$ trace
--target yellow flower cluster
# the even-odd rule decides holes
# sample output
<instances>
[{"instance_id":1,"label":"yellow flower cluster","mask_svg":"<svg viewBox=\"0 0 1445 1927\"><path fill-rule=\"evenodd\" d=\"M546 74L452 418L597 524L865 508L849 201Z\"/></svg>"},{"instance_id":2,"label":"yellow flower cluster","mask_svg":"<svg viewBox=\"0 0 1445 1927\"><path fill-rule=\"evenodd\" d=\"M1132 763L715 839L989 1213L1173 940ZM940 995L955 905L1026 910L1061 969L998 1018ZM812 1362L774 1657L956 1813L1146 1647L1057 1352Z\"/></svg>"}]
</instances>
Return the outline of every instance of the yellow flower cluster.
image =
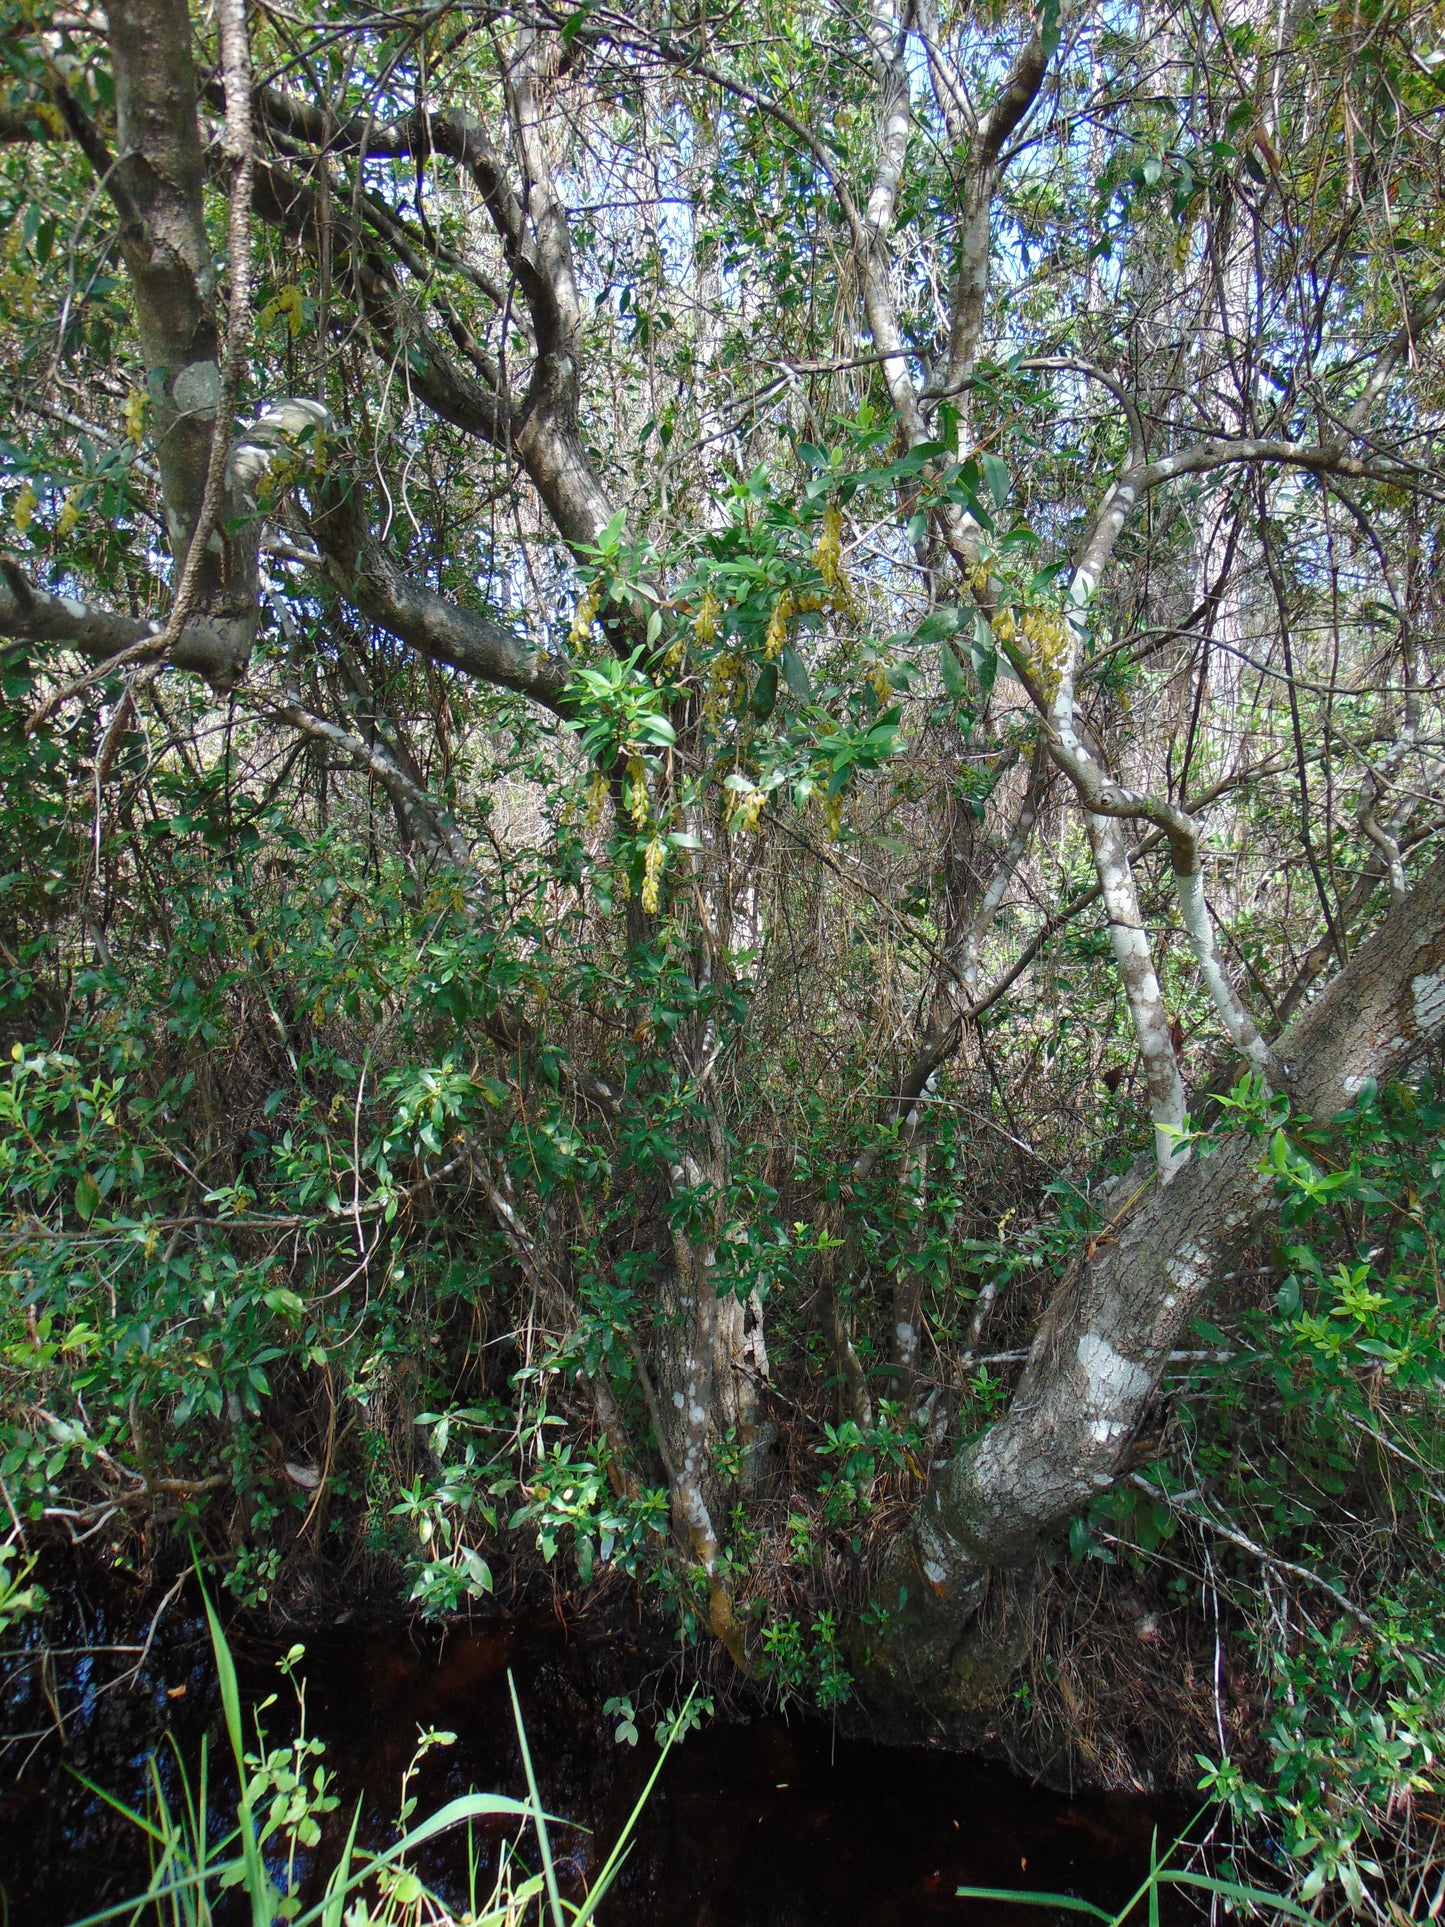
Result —
<instances>
[{"instance_id":1,"label":"yellow flower cluster","mask_svg":"<svg viewBox=\"0 0 1445 1927\"><path fill-rule=\"evenodd\" d=\"M27 319L33 318L36 310L36 298L39 282L35 271L17 266L23 237L21 223L17 221L11 225L3 250L4 272L0 274L0 295L5 305L18 311Z\"/></svg>"},{"instance_id":2,"label":"yellow flower cluster","mask_svg":"<svg viewBox=\"0 0 1445 1927\"><path fill-rule=\"evenodd\" d=\"M741 800L734 815L732 827L740 831L757 831L761 814L767 799L764 789L756 787L746 793Z\"/></svg>"},{"instance_id":3,"label":"yellow flower cluster","mask_svg":"<svg viewBox=\"0 0 1445 1927\"><path fill-rule=\"evenodd\" d=\"M822 530L814 550L813 560L828 590L834 593L842 580L841 557L842 511L837 505L829 505L824 514Z\"/></svg>"},{"instance_id":4,"label":"yellow flower cluster","mask_svg":"<svg viewBox=\"0 0 1445 1927\"><path fill-rule=\"evenodd\" d=\"M635 756L628 761L627 772L630 782L629 812L635 829L639 831L644 827L648 819L650 806L646 780L646 767L641 757Z\"/></svg>"},{"instance_id":5,"label":"yellow flower cluster","mask_svg":"<svg viewBox=\"0 0 1445 1927\"><path fill-rule=\"evenodd\" d=\"M823 807L825 821L830 837L835 839L840 835L843 812L843 795L840 790L836 795L824 799Z\"/></svg>"},{"instance_id":6,"label":"yellow flower cluster","mask_svg":"<svg viewBox=\"0 0 1445 1927\"><path fill-rule=\"evenodd\" d=\"M848 616L857 614L859 605L842 566L841 558L843 518L841 508L831 504L825 511L823 529L813 552L813 559L827 590L827 602L837 614ZM825 598L810 599L813 607L825 606Z\"/></svg>"},{"instance_id":7,"label":"yellow flower cluster","mask_svg":"<svg viewBox=\"0 0 1445 1927\"><path fill-rule=\"evenodd\" d=\"M1057 611L1045 608L1025 610L1019 621L1019 628L1027 648L1030 664L1037 673L1045 695L1051 701L1057 692L1062 668L1070 647L1070 635L1067 623Z\"/></svg>"},{"instance_id":8,"label":"yellow flower cluster","mask_svg":"<svg viewBox=\"0 0 1445 1927\"><path fill-rule=\"evenodd\" d=\"M995 615L992 626L995 637L1005 645L1021 639L1028 665L1035 673L1047 697L1051 700L1057 691L1061 669L1070 647L1070 636L1067 622L1057 611L1044 607L1025 609L1019 616L1007 606Z\"/></svg>"},{"instance_id":9,"label":"yellow flower cluster","mask_svg":"<svg viewBox=\"0 0 1445 1927\"><path fill-rule=\"evenodd\" d=\"M888 678L887 667L880 661L874 664L869 677L880 704L887 706L894 693Z\"/></svg>"},{"instance_id":10,"label":"yellow flower cluster","mask_svg":"<svg viewBox=\"0 0 1445 1927\"><path fill-rule=\"evenodd\" d=\"M718 633L718 620L721 613L721 603L710 588L703 593L693 624L694 634L698 642L705 647L710 646L716 641Z\"/></svg>"},{"instance_id":11,"label":"yellow flower cluster","mask_svg":"<svg viewBox=\"0 0 1445 1927\"><path fill-rule=\"evenodd\" d=\"M765 637L765 653L769 661L777 660L786 645L788 636L788 625L798 606L792 590L784 590L774 603Z\"/></svg>"},{"instance_id":12,"label":"yellow flower cluster","mask_svg":"<svg viewBox=\"0 0 1445 1927\"><path fill-rule=\"evenodd\" d=\"M269 463L257 491L257 502L263 508L267 508L280 493L307 472L307 464L294 450L283 455L279 454Z\"/></svg>"},{"instance_id":13,"label":"yellow flower cluster","mask_svg":"<svg viewBox=\"0 0 1445 1927\"><path fill-rule=\"evenodd\" d=\"M730 650L715 658L708 668L708 685L704 696L703 719L706 728L715 730L743 683L744 671L741 655Z\"/></svg>"},{"instance_id":14,"label":"yellow flower cluster","mask_svg":"<svg viewBox=\"0 0 1445 1927\"><path fill-rule=\"evenodd\" d=\"M608 782L603 772L599 770L592 774L588 785L584 824L587 834L596 834L601 825L608 794Z\"/></svg>"},{"instance_id":15,"label":"yellow flower cluster","mask_svg":"<svg viewBox=\"0 0 1445 1927\"><path fill-rule=\"evenodd\" d=\"M301 331L304 318L303 296L299 287L291 285L281 289L277 295L265 305L259 318L259 324L263 329L268 327L279 317L285 317L289 337L294 340Z\"/></svg>"},{"instance_id":16,"label":"yellow flower cluster","mask_svg":"<svg viewBox=\"0 0 1445 1927\"><path fill-rule=\"evenodd\" d=\"M603 591L601 581L597 580L590 584L578 601L575 607L570 632L570 640L573 647L584 647L589 640L601 604Z\"/></svg>"},{"instance_id":17,"label":"yellow flower cluster","mask_svg":"<svg viewBox=\"0 0 1445 1927\"><path fill-rule=\"evenodd\" d=\"M666 855L666 846L661 837L653 836L646 849L644 859L644 875L641 894L641 907L647 914L657 914L660 904L660 883Z\"/></svg>"}]
</instances>

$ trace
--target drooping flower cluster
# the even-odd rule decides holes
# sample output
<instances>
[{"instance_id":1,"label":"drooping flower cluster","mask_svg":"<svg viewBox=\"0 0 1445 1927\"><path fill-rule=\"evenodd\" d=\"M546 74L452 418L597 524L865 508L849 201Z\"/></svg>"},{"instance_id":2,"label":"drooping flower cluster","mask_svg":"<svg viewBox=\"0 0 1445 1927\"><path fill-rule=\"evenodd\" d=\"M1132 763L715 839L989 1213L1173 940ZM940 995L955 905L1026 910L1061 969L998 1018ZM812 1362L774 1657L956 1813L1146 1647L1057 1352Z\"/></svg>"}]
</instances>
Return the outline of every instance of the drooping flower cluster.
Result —
<instances>
[{"instance_id":1,"label":"drooping flower cluster","mask_svg":"<svg viewBox=\"0 0 1445 1927\"><path fill-rule=\"evenodd\" d=\"M603 590L600 580L594 580L585 590L575 605L570 632L570 642L574 648L584 647L591 638L593 627L602 602Z\"/></svg>"},{"instance_id":2,"label":"drooping flower cluster","mask_svg":"<svg viewBox=\"0 0 1445 1927\"><path fill-rule=\"evenodd\" d=\"M1051 701L1057 692L1062 668L1070 647L1070 632L1065 618L1056 610L1046 607L1031 607L1017 614L1010 608L1001 609L993 620L993 632L999 641L1006 644L1021 640L1026 662L1037 678L1046 698Z\"/></svg>"},{"instance_id":3,"label":"drooping flower cluster","mask_svg":"<svg viewBox=\"0 0 1445 1927\"><path fill-rule=\"evenodd\" d=\"M708 681L703 704L703 721L708 730L716 730L744 684L745 674L743 659L736 651L727 651L715 658L708 666Z\"/></svg>"},{"instance_id":4,"label":"drooping flower cluster","mask_svg":"<svg viewBox=\"0 0 1445 1927\"><path fill-rule=\"evenodd\" d=\"M815 546L813 560L829 592L836 595L841 585L846 588L841 565L842 510L835 504L831 504L825 509L822 531Z\"/></svg>"},{"instance_id":5,"label":"drooping flower cluster","mask_svg":"<svg viewBox=\"0 0 1445 1927\"><path fill-rule=\"evenodd\" d=\"M606 776L600 769L591 774L588 786L584 822L586 832L590 835L595 835L601 826L609 789Z\"/></svg>"},{"instance_id":6,"label":"drooping flower cluster","mask_svg":"<svg viewBox=\"0 0 1445 1927\"><path fill-rule=\"evenodd\" d=\"M649 914L656 914L660 906L660 883L666 856L666 845L661 837L654 835L648 844L644 856L644 873L640 900L643 911Z\"/></svg>"},{"instance_id":7,"label":"drooping flower cluster","mask_svg":"<svg viewBox=\"0 0 1445 1927\"><path fill-rule=\"evenodd\" d=\"M709 647L715 642L718 634L718 619L721 614L721 604L712 589L708 587L702 596L693 624L694 634L699 644Z\"/></svg>"},{"instance_id":8,"label":"drooping flower cluster","mask_svg":"<svg viewBox=\"0 0 1445 1927\"><path fill-rule=\"evenodd\" d=\"M639 832L644 828L648 820L650 809L650 801L647 787L645 763L640 756L633 756L629 761L627 767L630 789L628 800L628 808L634 828Z\"/></svg>"},{"instance_id":9,"label":"drooping flower cluster","mask_svg":"<svg viewBox=\"0 0 1445 1927\"><path fill-rule=\"evenodd\" d=\"M738 805L732 821L732 826L735 830L756 832L762 812L767 800L766 792L761 787L754 787L744 794Z\"/></svg>"},{"instance_id":10,"label":"drooping flower cluster","mask_svg":"<svg viewBox=\"0 0 1445 1927\"><path fill-rule=\"evenodd\" d=\"M791 590L784 590L775 600L771 613L765 639L765 655L769 661L777 661L788 641L788 625L797 608L797 600Z\"/></svg>"}]
</instances>

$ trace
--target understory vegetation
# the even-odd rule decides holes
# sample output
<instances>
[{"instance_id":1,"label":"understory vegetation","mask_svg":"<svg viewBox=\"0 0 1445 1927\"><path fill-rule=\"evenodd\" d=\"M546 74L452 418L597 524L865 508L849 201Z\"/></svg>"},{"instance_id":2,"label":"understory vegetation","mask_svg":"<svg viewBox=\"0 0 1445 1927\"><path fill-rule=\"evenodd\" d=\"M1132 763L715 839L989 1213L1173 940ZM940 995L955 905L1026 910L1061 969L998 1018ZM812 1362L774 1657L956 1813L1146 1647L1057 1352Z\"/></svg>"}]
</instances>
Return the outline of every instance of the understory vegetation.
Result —
<instances>
[{"instance_id":1,"label":"understory vegetation","mask_svg":"<svg viewBox=\"0 0 1445 1927\"><path fill-rule=\"evenodd\" d=\"M742 2L737 8L299 5L0 0L0 668L0 1631L20 1664L40 1665L57 1574L89 1563L163 1590L197 1550L219 1597L287 1624L357 1603L444 1618L544 1590L666 1623L709 1692L818 1710L1117 1787L1199 1788L1220 1805L1218 1851L1322 1918L1433 1919L1445 1894L1445 1491L1445 947L1440 430L1445 44L1438 9L1399 0L1329 6Z\"/></svg>"}]
</instances>

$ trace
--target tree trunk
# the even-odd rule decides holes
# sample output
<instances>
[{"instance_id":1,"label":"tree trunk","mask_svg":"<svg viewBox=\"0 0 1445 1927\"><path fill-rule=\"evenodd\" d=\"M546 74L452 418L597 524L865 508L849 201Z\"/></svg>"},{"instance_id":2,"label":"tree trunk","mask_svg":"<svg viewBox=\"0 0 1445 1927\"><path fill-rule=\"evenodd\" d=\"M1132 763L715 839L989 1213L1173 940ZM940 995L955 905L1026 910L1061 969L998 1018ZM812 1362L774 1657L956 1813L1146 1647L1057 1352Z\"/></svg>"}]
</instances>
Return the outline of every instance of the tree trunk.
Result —
<instances>
[{"instance_id":1,"label":"tree trunk","mask_svg":"<svg viewBox=\"0 0 1445 1927\"><path fill-rule=\"evenodd\" d=\"M1268 1219L1274 1194L1256 1139L1242 1134L1225 1138L1205 1156L1194 1155L1166 1187L1142 1172L1109 1225L1074 1262L1044 1318L1009 1410L982 1438L963 1448L927 1497L912 1530L891 1554L873 1596L885 1619L866 1656L868 1682L877 1696L925 1697L937 1706L961 1708L975 1701L979 1660L969 1633L995 1570L1031 1568L1044 1538L1115 1482L1140 1421L1157 1392L1164 1363L1213 1283ZM1327 1119L1348 1104L1368 1080L1398 1075L1445 1026L1445 857L1439 857L1328 987L1278 1040L1295 1115Z\"/></svg>"},{"instance_id":2,"label":"tree trunk","mask_svg":"<svg viewBox=\"0 0 1445 1927\"><path fill-rule=\"evenodd\" d=\"M746 1668L741 1627L736 1623L720 1559L733 1500L750 1496L761 1482L774 1432L763 1416L761 1396L769 1371L760 1294L738 1295L730 1268L719 1263L730 1178L730 1145L712 1091L700 1092L701 1127L671 1169L671 1261L666 1273L652 1347L656 1392L654 1422L668 1477L677 1538L708 1579L710 1627L740 1667ZM696 1085L709 1082L711 1023L680 1050L680 1065Z\"/></svg>"}]
</instances>

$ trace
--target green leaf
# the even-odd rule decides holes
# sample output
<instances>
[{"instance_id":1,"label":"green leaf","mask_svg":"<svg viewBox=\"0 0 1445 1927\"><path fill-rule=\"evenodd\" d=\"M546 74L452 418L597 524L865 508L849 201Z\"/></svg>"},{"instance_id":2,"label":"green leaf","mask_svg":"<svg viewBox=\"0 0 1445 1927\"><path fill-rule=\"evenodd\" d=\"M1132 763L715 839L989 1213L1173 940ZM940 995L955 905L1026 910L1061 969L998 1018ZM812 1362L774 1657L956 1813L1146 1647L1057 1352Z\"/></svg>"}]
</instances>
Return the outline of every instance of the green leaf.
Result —
<instances>
[{"instance_id":1,"label":"green leaf","mask_svg":"<svg viewBox=\"0 0 1445 1927\"><path fill-rule=\"evenodd\" d=\"M955 634L963 624L963 616L957 608L940 608L930 613L919 625L915 632L915 640L922 645L940 641Z\"/></svg>"},{"instance_id":2,"label":"green leaf","mask_svg":"<svg viewBox=\"0 0 1445 1927\"><path fill-rule=\"evenodd\" d=\"M77 1211L83 1221L88 1223L101 1203L101 1193L94 1179L87 1173L81 1176L75 1186L75 1203Z\"/></svg>"},{"instance_id":3,"label":"green leaf","mask_svg":"<svg viewBox=\"0 0 1445 1927\"><path fill-rule=\"evenodd\" d=\"M939 643L940 668L945 691L951 699L958 700L967 694L968 684L953 645L947 639Z\"/></svg>"},{"instance_id":4,"label":"green leaf","mask_svg":"<svg viewBox=\"0 0 1445 1927\"><path fill-rule=\"evenodd\" d=\"M991 627L982 612L975 613L974 633L970 643L970 659L985 698L991 693L996 679L1000 658Z\"/></svg>"},{"instance_id":5,"label":"green leaf","mask_svg":"<svg viewBox=\"0 0 1445 1927\"><path fill-rule=\"evenodd\" d=\"M778 663L766 662L760 670L750 698L751 712L758 721L765 721L771 716L776 704L779 680Z\"/></svg>"},{"instance_id":6,"label":"green leaf","mask_svg":"<svg viewBox=\"0 0 1445 1927\"><path fill-rule=\"evenodd\" d=\"M626 518L626 509L619 509L610 519L599 535L594 552L601 556L615 555L620 545ZM573 21L580 22L587 12L586 7L573 17ZM566 33L564 25L564 38Z\"/></svg>"},{"instance_id":7,"label":"green leaf","mask_svg":"<svg viewBox=\"0 0 1445 1927\"><path fill-rule=\"evenodd\" d=\"M812 701L812 689L806 668L796 651L790 647L785 647L781 656L781 669L788 688L795 698L805 703Z\"/></svg>"},{"instance_id":8,"label":"green leaf","mask_svg":"<svg viewBox=\"0 0 1445 1927\"><path fill-rule=\"evenodd\" d=\"M996 455L986 453L979 456L979 465L996 507L1002 509L1008 498L1011 484L1007 465Z\"/></svg>"},{"instance_id":9,"label":"green leaf","mask_svg":"<svg viewBox=\"0 0 1445 1927\"><path fill-rule=\"evenodd\" d=\"M1224 1898L1231 1899L1242 1905L1274 1912L1300 1922L1312 1922L1316 1917L1281 1894L1210 1875L1204 1875L1181 1869L1161 1872L1158 1877L1161 1883L1189 1886Z\"/></svg>"}]
</instances>

